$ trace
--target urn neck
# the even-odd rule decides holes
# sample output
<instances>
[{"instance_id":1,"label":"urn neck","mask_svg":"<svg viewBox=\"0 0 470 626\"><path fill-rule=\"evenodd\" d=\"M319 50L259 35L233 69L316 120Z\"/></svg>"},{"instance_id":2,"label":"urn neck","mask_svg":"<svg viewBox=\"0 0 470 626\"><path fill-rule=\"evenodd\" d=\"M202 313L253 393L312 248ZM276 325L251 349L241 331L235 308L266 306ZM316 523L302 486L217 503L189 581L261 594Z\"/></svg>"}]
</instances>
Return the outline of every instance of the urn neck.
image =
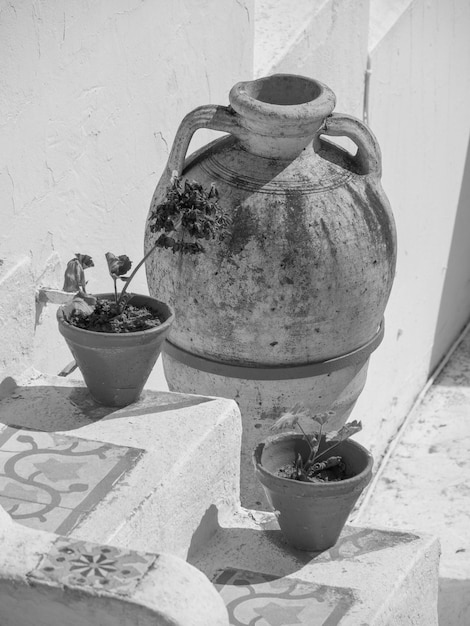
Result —
<instances>
[{"instance_id":1,"label":"urn neck","mask_svg":"<svg viewBox=\"0 0 470 626\"><path fill-rule=\"evenodd\" d=\"M335 95L327 86L313 79L290 74L276 74L268 77L250 81L237 83L230 91L229 98L232 109L239 115L239 124L245 131L240 138L240 142L248 152L269 158L293 159L315 138L325 118L332 113L335 105Z\"/></svg>"}]
</instances>

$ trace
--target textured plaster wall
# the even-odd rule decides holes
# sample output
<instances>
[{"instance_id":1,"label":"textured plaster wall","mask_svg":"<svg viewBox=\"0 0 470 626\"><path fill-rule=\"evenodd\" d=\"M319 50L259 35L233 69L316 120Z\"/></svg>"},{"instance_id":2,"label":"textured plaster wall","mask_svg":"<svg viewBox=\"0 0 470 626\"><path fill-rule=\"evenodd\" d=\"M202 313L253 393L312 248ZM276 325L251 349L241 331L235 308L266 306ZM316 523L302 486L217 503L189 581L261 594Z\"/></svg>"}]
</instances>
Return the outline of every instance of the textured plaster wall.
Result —
<instances>
[{"instance_id":1,"label":"textured plaster wall","mask_svg":"<svg viewBox=\"0 0 470 626\"><path fill-rule=\"evenodd\" d=\"M363 95L362 91L364 72L367 56L367 48L369 0L301 0L295 3L295 12L291 0L257 0L255 16L256 20L255 41L255 73L260 76L278 72L286 72L313 77L331 86L337 97L337 110L361 116Z\"/></svg>"},{"instance_id":2,"label":"textured plaster wall","mask_svg":"<svg viewBox=\"0 0 470 626\"><path fill-rule=\"evenodd\" d=\"M386 313L385 341L371 359L368 381L353 415L364 420L366 427L361 439L379 454L395 433L429 375L447 351L470 316L470 247L467 242L470 229L470 169L468 159L470 128L468 105L470 98L470 5L467 0L415 0L395 3L400 12L393 23L388 13L389 29L371 29L371 71L369 121L381 145L383 156L383 184L394 210L398 234L398 262L395 283ZM380 25L381 11L391 8L389 3L373 2L373 25Z\"/></svg>"},{"instance_id":3,"label":"textured plaster wall","mask_svg":"<svg viewBox=\"0 0 470 626\"><path fill-rule=\"evenodd\" d=\"M152 194L166 160L177 126L185 113L196 106L213 102L225 104L232 83L252 77L253 0L102 0L95 2L84 0L28 0L0 3L0 221L0 283L3 293L11 290L11 303L19 297L33 298L34 286L41 283L59 287L65 263L78 251L92 255L97 266L88 272L90 292L110 288L103 254L107 251L129 255L136 263L142 253L144 224ZM45 371L56 371L71 359L53 329L52 312L45 310L35 334L34 363ZM6 322L9 306L9 300L2 302L2 340L21 323L32 346L35 320L30 314L31 300L23 306L28 312ZM20 369L32 356L26 348L15 362L13 369ZM147 291L144 271L135 281L135 290ZM0 351L0 373L9 359L10 350ZM20 264L20 275L14 270Z\"/></svg>"}]
</instances>

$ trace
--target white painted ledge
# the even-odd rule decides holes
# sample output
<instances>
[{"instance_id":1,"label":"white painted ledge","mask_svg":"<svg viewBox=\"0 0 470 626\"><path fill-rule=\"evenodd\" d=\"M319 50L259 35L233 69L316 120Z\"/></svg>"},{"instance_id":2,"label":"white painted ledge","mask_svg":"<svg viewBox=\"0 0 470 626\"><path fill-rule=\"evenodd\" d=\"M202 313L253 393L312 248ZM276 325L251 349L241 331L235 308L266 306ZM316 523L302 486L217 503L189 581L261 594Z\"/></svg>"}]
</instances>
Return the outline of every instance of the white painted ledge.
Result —
<instances>
[{"instance_id":1,"label":"white painted ledge","mask_svg":"<svg viewBox=\"0 0 470 626\"><path fill-rule=\"evenodd\" d=\"M242 623L249 623L249 616L254 612L261 615L266 611L279 612L297 609L293 623L307 625L333 623L343 626L411 626L438 626L437 610L439 545L437 538L428 535L369 527L346 526L334 548L320 553L303 552L291 548L286 544L273 514L252 511L224 526L207 546L190 561L216 583L230 610L234 610ZM275 607L266 607L268 596ZM232 578L228 585L224 584L228 578ZM291 598L291 603L286 602L286 596ZM238 575L238 584L232 580Z\"/></svg>"},{"instance_id":2,"label":"white painted ledge","mask_svg":"<svg viewBox=\"0 0 470 626\"><path fill-rule=\"evenodd\" d=\"M0 511L0 623L4 626L103 626L168 626L229 626L227 614L222 598L202 573L182 560L171 555L127 552L107 546L87 544L88 552L104 550L110 555L106 586L87 564L81 568L77 560L66 562L81 544L72 539L63 539L52 534L33 530L15 523L5 522L5 515ZM58 554L64 554L60 563L53 559ZM122 571L131 573L132 578L126 578Z\"/></svg>"},{"instance_id":3,"label":"white painted ledge","mask_svg":"<svg viewBox=\"0 0 470 626\"><path fill-rule=\"evenodd\" d=\"M54 288L46 287L40 287L36 293L36 298L37 302L43 303L60 304L66 304L70 302L73 298L77 292L66 292L62 290Z\"/></svg>"},{"instance_id":4,"label":"white painted ledge","mask_svg":"<svg viewBox=\"0 0 470 626\"><path fill-rule=\"evenodd\" d=\"M217 530L219 517L225 517L239 508L239 494L241 419L237 404L232 400L146 390L138 402L119 410L100 406L93 402L82 382L30 372L24 378L15 377L16 389L12 383L5 398L0 401L0 436L9 424L66 437L81 438L90 441L135 450L138 459L112 487L101 492L103 486L96 486L93 506L66 532L74 538L112 544L131 549L170 553L183 558L196 549ZM40 528L53 532L63 532L54 527ZM84 482L90 482L85 471Z\"/></svg>"}]
</instances>

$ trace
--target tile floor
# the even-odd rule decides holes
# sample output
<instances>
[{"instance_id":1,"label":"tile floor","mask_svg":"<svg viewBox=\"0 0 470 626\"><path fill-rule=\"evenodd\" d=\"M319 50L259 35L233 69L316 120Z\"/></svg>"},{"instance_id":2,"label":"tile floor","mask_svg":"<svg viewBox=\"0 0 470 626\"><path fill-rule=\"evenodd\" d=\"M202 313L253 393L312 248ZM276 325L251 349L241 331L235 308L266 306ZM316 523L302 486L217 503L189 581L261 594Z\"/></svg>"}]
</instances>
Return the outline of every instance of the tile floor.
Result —
<instances>
[{"instance_id":1,"label":"tile floor","mask_svg":"<svg viewBox=\"0 0 470 626\"><path fill-rule=\"evenodd\" d=\"M308 624L312 626L333 625L338 624L355 602L354 593L351 589L318 585L291 578L280 577L268 574L239 569L225 569L216 572L213 581L225 602L228 610L231 626L290 626L296 624Z\"/></svg>"},{"instance_id":2,"label":"tile floor","mask_svg":"<svg viewBox=\"0 0 470 626\"><path fill-rule=\"evenodd\" d=\"M129 471L143 454L142 450L98 442L71 436L11 426L5 426L0 432L0 503L13 519L27 526L64 535L70 533L80 520L90 512L121 477Z\"/></svg>"},{"instance_id":3,"label":"tile floor","mask_svg":"<svg viewBox=\"0 0 470 626\"><path fill-rule=\"evenodd\" d=\"M158 556L105 545L105 546L83 541L70 541L59 536L54 543L49 553L44 555L38 565L28 576L31 581L37 580L55 582L72 587L81 587L98 591L109 591L116 592L122 595L131 595L139 582L156 560Z\"/></svg>"}]
</instances>

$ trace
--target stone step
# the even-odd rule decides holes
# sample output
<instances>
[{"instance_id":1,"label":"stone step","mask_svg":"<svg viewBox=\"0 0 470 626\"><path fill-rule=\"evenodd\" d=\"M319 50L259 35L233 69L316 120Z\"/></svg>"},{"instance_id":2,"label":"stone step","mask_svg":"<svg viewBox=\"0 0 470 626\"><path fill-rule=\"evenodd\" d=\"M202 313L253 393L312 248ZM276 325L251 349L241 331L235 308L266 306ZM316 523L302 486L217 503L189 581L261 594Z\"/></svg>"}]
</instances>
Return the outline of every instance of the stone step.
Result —
<instances>
[{"instance_id":1,"label":"stone step","mask_svg":"<svg viewBox=\"0 0 470 626\"><path fill-rule=\"evenodd\" d=\"M116 411L93 403L86 389L74 380L32 374L3 387L4 397L0 404L0 466L4 475L0 487L0 504L20 523L83 540L114 545L124 549L171 553L185 558L213 581L223 598L234 625L287 626L291 624L371 626L415 624L426 626L436 625L438 541L424 534L347 526L335 548L319 554L295 551L286 546L273 515L239 508L239 460L242 422L234 401L147 390L138 403Z\"/></svg>"},{"instance_id":2,"label":"stone step","mask_svg":"<svg viewBox=\"0 0 470 626\"><path fill-rule=\"evenodd\" d=\"M5 626L151 626L165 623L174 626L228 626L227 612L221 597L203 574L180 558L167 554L156 554L123 549L108 544L102 545L36 530L15 522L0 507L0 625Z\"/></svg>"},{"instance_id":3,"label":"stone step","mask_svg":"<svg viewBox=\"0 0 470 626\"><path fill-rule=\"evenodd\" d=\"M470 622L470 333L468 329L422 400L409 416L385 463L376 478L354 521L358 524L377 525L406 530L430 533L439 537L442 548L440 567L439 626L468 626Z\"/></svg>"},{"instance_id":4,"label":"stone step","mask_svg":"<svg viewBox=\"0 0 470 626\"><path fill-rule=\"evenodd\" d=\"M337 544L329 550L321 553L302 552L289 547L284 540L273 514L247 511L221 528L209 544L189 561L212 580L226 604L232 626L288 626L302 624L313 626L410 626L437 626L437 578L439 555L439 545L436 539L426 535L364 527L346 526Z\"/></svg>"},{"instance_id":5,"label":"stone step","mask_svg":"<svg viewBox=\"0 0 470 626\"><path fill-rule=\"evenodd\" d=\"M138 403L118 410L97 405L81 382L31 372L3 386L0 404L0 503L15 521L30 527L102 544L110 543L125 548L156 552L168 552L184 558L210 538L216 529L218 513L229 514L239 506L239 460L241 424L238 406L230 400L146 390Z\"/></svg>"}]
</instances>

